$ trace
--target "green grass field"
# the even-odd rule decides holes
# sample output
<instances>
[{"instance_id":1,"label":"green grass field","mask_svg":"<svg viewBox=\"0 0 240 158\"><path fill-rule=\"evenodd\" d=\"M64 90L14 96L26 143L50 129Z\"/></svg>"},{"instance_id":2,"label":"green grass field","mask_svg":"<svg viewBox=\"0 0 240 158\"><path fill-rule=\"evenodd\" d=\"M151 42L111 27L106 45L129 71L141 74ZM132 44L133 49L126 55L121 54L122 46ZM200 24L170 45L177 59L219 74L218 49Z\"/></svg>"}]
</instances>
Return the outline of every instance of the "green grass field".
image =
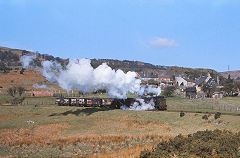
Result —
<instances>
[{"instance_id":1,"label":"green grass field","mask_svg":"<svg viewBox=\"0 0 240 158\"><path fill-rule=\"evenodd\" d=\"M36 107L34 101L41 102L54 102L54 98L50 97L40 98L26 98L25 102L32 102L33 104L27 104L20 106L1 106L0 115L0 156L34 156L38 157L63 156L92 156L107 153L111 154L122 151L129 152L134 148L141 146L152 146L161 140L169 138L181 134L186 135L197 131L219 129L227 129L236 132L240 130L240 116L222 115L219 119L215 120L213 114L209 114L209 119L205 120L201 119L204 114L198 113L185 113L185 117L180 117L179 112L155 111L130 111L117 109L113 110L98 108L64 107L61 106L40 104ZM214 101L207 100L197 101L173 97L167 99L168 109L176 109L184 106L185 109L192 110L192 106L200 106L199 110L208 111L204 106L207 102L209 106L215 105ZM234 107L239 107L239 98L225 98L221 100L218 100L219 104L227 104ZM34 124L28 123L29 120L34 122ZM137 150L133 152L139 154Z\"/></svg>"},{"instance_id":2,"label":"green grass field","mask_svg":"<svg viewBox=\"0 0 240 158\"><path fill-rule=\"evenodd\" d=\"M221 112L230 113L240 113L240 97L225 97L222 99L204 98L206 99L191 99L175 97L168 97L167 100L168 110L176 110L193 111L212 112L217 112L217 111Z\"/></svg>"}]
</instances>

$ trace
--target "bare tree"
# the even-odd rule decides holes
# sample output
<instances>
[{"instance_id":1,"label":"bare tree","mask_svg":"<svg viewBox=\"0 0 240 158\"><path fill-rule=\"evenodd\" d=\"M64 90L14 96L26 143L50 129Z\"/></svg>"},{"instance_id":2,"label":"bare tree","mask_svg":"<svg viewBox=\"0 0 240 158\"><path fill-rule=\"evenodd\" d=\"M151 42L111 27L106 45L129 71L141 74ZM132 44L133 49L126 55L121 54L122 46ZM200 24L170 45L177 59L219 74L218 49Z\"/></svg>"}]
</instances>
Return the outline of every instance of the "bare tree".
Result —
<instances>
[{"instance_id":1,"label":"bare tree","mask_svg":"<svg viewBox=\"0 0 240 158\"><path fill-rule=\"evenodd\" d=\"M22 95L25 90L25 88L21 87L17 87L17 91L20 97Z\"/></svg>"},{"instance_id":2,"label":"bare tree","mask_svg":"<svg viewBox=\"0 0 240 158\"><path fill-rule=\"evenodd\" d=\"M16 87L11 87L13 88L8 88L8 90L7 91L10 96L14 97L17 91Z\"/></svg>"}]
</instances>

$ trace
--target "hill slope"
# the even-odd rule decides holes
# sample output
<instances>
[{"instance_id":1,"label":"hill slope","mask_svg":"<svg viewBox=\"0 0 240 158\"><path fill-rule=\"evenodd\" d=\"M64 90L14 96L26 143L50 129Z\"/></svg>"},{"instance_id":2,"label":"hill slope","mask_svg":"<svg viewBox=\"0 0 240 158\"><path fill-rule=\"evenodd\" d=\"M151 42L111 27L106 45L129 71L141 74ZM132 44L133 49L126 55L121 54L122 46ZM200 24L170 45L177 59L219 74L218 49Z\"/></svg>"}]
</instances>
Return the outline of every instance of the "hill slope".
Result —
<instances>
[{"instance_id":1,"label":"hill slope","mask_svg":"<svg viewBox=\"0 0 240 158\"><path fill-rule=\"evenodd\" d=\"M194 80L199 77L203 75L205 75L209 72L214 76L219 74L215 71L210 69L196 69L173 66L172 67L168 66L165 66L155 65L138 61L119 60L107 59L91 59L91 63L94 68L103 63L107 63L111 68L116 69L120 69L124 71L124 72L131 71L142 72L146 74L166 75L171 77L174 75L181 74L185 73L190 79ZM21 69L21 65L20 58L22 55L34 53L29 51L16 49L12 49L4 47L0 47L0 66L3 65L12 68L16 70ZM50 55L37 53L38 55L37 60L36 58L34 62L38 65L40 65L41 61L46 60L54 60L61 63L62 65L66 65L68 63L68 59L62 59L58 57L54 57Z\"/></svg>"},{"instance_id":2,"label":"hill slope","mask_svg":"<svg viewBox=\"0 0 240 158\"><path fill-rule=\"evenodd\" d=\"M219 73L223 76L223 77L228 78L229 74L230 75L232 79L240 79L240 70L235 70L237 71L228 71Z\"/></svg>"}]
</instances>

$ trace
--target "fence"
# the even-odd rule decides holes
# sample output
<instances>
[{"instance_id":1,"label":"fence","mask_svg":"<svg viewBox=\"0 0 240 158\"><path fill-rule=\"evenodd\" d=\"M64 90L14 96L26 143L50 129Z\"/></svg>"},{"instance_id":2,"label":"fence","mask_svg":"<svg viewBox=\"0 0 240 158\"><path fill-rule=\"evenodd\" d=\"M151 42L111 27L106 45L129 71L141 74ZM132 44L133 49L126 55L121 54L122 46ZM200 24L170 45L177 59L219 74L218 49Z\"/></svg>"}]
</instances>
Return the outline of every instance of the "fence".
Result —
<instances>
[{"instance_id":1,"label":"fence","mask_svg":"<svg viewBox=\"0 0 240 158\"><path fill-rule=\"evenodd\" d=\"M169 110L173 110L196 111L217 111L234 112L240 112L240 103L231 104L222 102L221 100L215 99L194 99L190 100L185 101L187 102L182 102L180 105L177 101L176 104L178 105L174 106L169 106L168 108Z\"/></svg>"},{"instance_id":2,"label":"fence","mask_svg":"<svg viewBox=\"0 0 240 158\"><path fill-rule=\"evenodd\" d=\"M26 97L25 100L20 104L24 106L25 105L54 105L55 103L55 97Z\"/></svg>"}]
</instances>

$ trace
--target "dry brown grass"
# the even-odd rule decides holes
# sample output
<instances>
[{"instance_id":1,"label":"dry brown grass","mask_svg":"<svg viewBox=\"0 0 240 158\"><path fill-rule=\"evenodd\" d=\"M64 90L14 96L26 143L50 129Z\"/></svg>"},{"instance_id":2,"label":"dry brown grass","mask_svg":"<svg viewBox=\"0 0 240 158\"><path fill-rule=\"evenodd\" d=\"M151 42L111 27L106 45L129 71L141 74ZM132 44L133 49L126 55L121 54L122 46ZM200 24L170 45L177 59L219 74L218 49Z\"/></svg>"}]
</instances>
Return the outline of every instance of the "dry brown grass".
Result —
<instances>
[{"instance_id":1,"label":"dry brown grass","mask_svg":"<svg viewBox=\"0 0 240 158\"><path fill-rule=\"evenodd\" d=\"M0 145L13 146L31 145L32 144L38 145L42 145L51 143L51 140L55 139L60 136L57 134L68 127L68 125L63 123L59 123L57 124L49 124L40 126L32 130L30 129L22 129L24 128L18 129L9 129L3 130L0 134Z\"/></svg>"},{"instance_id":2,"label":"dry brown grass","mask_svg":"<svg viewBox=\"0 0 240 158\"><path fill-rule=\"evenodd\" d=\"M128 149L126 149L114 152L102 153L95 156L91 156L88 158L135 158L139 157L140 153L145 149L149 149L148 150L152 149L153 145L147 145L143 146L136 146L132 148Z\"/></svg>"},{"instance_id":3,"label":"dry brown grass","mask_svg":"<svg viewBox=\"0 0 240 158\"><path fill-rule=\"evenodd\" d=\"M146 133L150 134L159 133L161 130L161 133L167 133L171 131L171 126L168 124L164 123L160 121L147 120L136 120L139 119L135 116L133 116L121 114L122 115L116 115L112 117L110 118L112 119L108 119L101 117L102 116L97 117L98 122L95 127L95 130L91 131L89 131L89 134L100 134L95 132L97 132L101 131L102 133L106 132L110 134L122 134L120 133L130 134L132 133L139 134L139 131L141 131L141 134L146 134ZM90 116L89 118L93 117L94 116Z\"/></svg>"},{"instance_id":4,"label":"dry brown grass","mask_svg":"<svg viewBox=\"0 0 240 158\"><path fill-rule=\"evenodd\" d=\"M10 71L10 73L2 74L1 75L0 83L3 84L8 84L10 85L6 87L8 87L12 85L10 84L14 84L29 83L34 83L44 81L46 81L40 72L35 71L31 70L33 71L26 71L25 70L24 75L20 74L20 70L16 71Z\"/></svg>"},{"instance_id":5,"label":"dry brown grass","mask_svg":"<svg viewBox=\"0 0 240 158\"><path fill-rule=\"evenodd\" d=\"M34 113L20 114L16 114L14 115L12 114L0 116L0 122L3 121L5 121L11 119L18 118L16 117L30 116L38 115L38 113L32 112Z\"/></svg>"},{"instance_id":6,"label":"dry brown grass","mask_svg":"<svg viewBox=\"0 0 240 158\"><path fill-rule=\"evenodd\" d=\"M171 129L169 125L159 122L151 121L146 121L130 120L123 120L125 121L121 121L129 127L127 128L148 128L146 129L153 128L160 128L165 131L167 132L171 131Z\"/></svg>"},{"instance_id":7,"label":"dry brown grass","mask_svg":"<svg viewBox=\"0 0 240 158\"><path fill-rule=\"evenodd\" d=\"M69 127L69 125L65 123L56 123L54 124L47 124L39 126L33 129L6 129L0 132L0 146L8 146L14 149L16 147L22 147L24 148L31 145L35 145L41 148L45 146L57 147L62 148L70 146L76 146L87 145L91 144L94 148L89 155L99 154L92 158L114 157L118 157L122 158L127 157L138 157L141 151L145 149L150 149L153 145L157 143L161 140L165 140L171 138L167 136L163 136L156 134L127 135L87 135L87 134L75 136L64 136L60 135L61 131ZM128 145L129 142L138 142L137 144ZM143 145L139 145L139 143L144 141ZM138 124L142 125L142 123L134 123ZM74 152L69 154L74 155ZM119 145L122 148L118 148Z\"/></svg>"},{"instance_id":8,"label":"dry brown grass","mask_svg":"<svg viewBox=\"0 0 240 158\"><path fill-rule=\"evenodd\" d=\"M0 116L0 121L4 121L7 120L12 119L16 116L12 115L3 115L5 116Z\"/></svg>"},{"instance_id":9,"label":"dry brown grass","mask_svg":"<svg viewBox=\"0 0 240 158\"><path fill-rule=\"evenodd\" d=\"M89 143L105 144L114 143L121 143L126 141L127 140L160 140L168 138L169 137L164 137L160 135L154 134L132 135L94 135L72 136L63 136L59 135L60 132L65 129L69 127L69 125L61 123L57 124L49 124L40 126L32 130L30 129L9 129L3 130L0 134L0 145L14 146L23 145L32 145L30 144L39 145L67 145Z\"/></svg>"},{"instance_id":10,"label":"dry brown grass","mask_svg":"<svg viewBox=\"0 0 240 158\"><path fill-rule=\"evenodd\" d=\"M55 145L59 145L66 144L64 145L73 144L90 143L106 144L111 143L121 143L126 141L127 140L142 140L147 139L156 140L160 140L165 139L170 137L164 137L160 135L154 134L145 134L143 135L135 135L137 136L131 135L100 135L102 136L97 135L93 135L75 136L71 136L58 138L53 140L53 142Z\"/></svg>"}]
</instances>

